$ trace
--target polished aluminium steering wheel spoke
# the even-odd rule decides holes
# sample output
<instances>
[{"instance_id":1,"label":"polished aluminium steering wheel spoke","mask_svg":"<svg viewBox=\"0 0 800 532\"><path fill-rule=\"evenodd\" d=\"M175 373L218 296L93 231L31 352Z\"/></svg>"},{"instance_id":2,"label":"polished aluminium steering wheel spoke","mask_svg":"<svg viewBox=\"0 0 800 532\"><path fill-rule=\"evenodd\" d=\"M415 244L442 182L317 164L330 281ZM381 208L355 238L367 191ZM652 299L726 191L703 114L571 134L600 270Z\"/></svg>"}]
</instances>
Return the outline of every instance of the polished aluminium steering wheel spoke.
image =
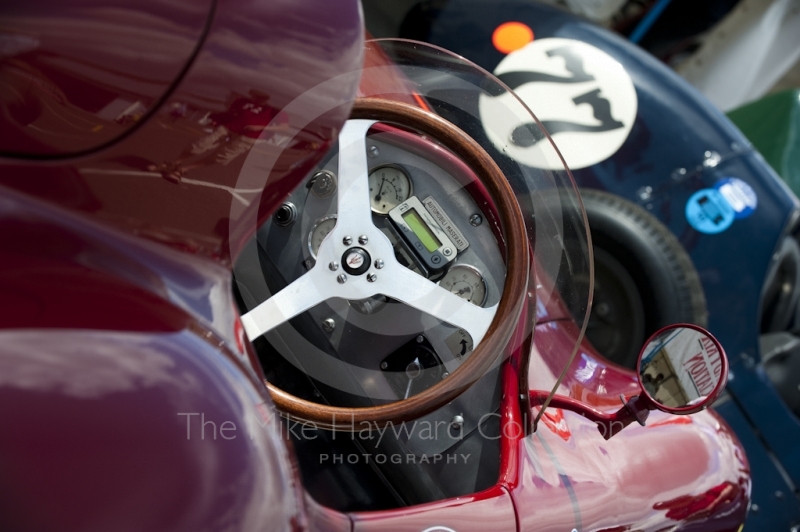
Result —
<instances>
[{"instance_id":1,"label":"polished aluminium steering wheel spoke","mask_svg":"<svg viewBox=\"0 0 800 532\"><path fill-rule=\"evenodd\" d=\"M472 338L473 344L477 345L484 338L495 315L498 305L486 308L479 307L410 270L393 260L385 273L388 282L380 285L379 289L382 294L402 302L421 311L431 315L442 321L465 330Z\"/></svg>"},{"instance_id":2,"label":"polished aluminium steering wheel spoke","mask_svg":"<svg viewBox=\"0 0 800 532\"><path fill-rule=\"evenodd\" d=\"M380 233L373 224L369 196L368 168L366 134L375 121L371 120L348 120L343 128L339 136L338 175L338 204L337 223L334 231L345 236L359 236L370 230Z\"/></svg>"},{"instance_id":3,"label":"polished aluminium steering wheel spoke","mask_svg":"<svg viewBox=\"0 0 800 532\"><path fill-rule=\"evenodd\" d=\"M484 338L498 307L482 308L474 305L401 265L395 257L392 243L372 222L369 194L366 134L375 121L370 120L349 120L339 136L339 163L338 212L336 226L320 245L315 266L307 273L243 316L242 321L248 337L252 340L284 322L322 302L335 297L351 300L363 299L380 294L390 297L466 331L476 345ZM370 265L370 274L348 275L344 264L348 253L355 245L367 250L370 262L380 262L383 266L379 268Z\"/></svg>"},{"instance_id":4,"label":"polished aluminium steering wheel spoke","mask_svg":"<svg viewBox=\"0 0 800 532\"><path fill-rule=\"evenodd\" d=\"M384 260L394 259L391 242L373 225L369 199L368 166L366 151L366 133L375 121L369 120L350 120L345 125L339 137L339 162L338 211L336 226L320 245L315 266L308 272L283 289L242 316L242 322L249 339L253 340L295 316L329 299L336 297L353 300L366 298L377 294L376 286L367 280L367 275L348 276L342 264L345 252L354 246L368 247L372 256Z\"/></svg>"},{"instance_id":5,"label":"polished aluminium steering wheel spoke","mask_svg":"<svg viewBox=\"0 0 800 532\"><path fill-rule=\"evenodd\" d=\"M316 278L315 271L319 269L316 267L293 282L242 316L241 320L248 338L252 341L284 322L311 308L325 300L324 296L319 289L320 284Z\"/></svg>"},{"instance_id":6,"label":"polished aluminium steering wheel spoke","mask_svg":"<svg viewBox=\"0 0 800 532\"><path fill-rule=\"evenodd\" d=\"M348 298L353 299L379 294L390 297L467 331L473 339L474 346L485 336L497 308L483 309L468 302L404 267L396 260L391 243L373 224L369 199L368 171L366 137L367 132L374 122L370 120L350 120L344 127L339 139L339 213L335 233L343 238L356 233L366 235L369 240L368 250L373 258L380 258L385 265L383 269L374 272L376 277L360 296Z\"/></svg>"}]
</instances>

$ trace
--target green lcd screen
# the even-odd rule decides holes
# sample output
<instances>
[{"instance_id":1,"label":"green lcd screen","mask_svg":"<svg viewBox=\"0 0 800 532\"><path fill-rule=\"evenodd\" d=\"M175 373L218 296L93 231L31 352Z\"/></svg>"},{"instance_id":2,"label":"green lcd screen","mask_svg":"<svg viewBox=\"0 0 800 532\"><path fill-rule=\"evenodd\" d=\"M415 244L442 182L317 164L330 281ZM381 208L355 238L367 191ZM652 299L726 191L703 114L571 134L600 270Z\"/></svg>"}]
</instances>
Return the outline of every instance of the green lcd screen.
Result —
<instances>
[{"instance_id":1,"label":"green lcd screen","mask_svg":"<svg viewBox=\"0 0 800 532\"><path fill-rule=\"evenodd\" d=\"M434 252L441 246L441 242L433 233L417 212L413 207L401 215L404 221L417 237L427 250L429 252Z\"/></svg>"}]
</instances>

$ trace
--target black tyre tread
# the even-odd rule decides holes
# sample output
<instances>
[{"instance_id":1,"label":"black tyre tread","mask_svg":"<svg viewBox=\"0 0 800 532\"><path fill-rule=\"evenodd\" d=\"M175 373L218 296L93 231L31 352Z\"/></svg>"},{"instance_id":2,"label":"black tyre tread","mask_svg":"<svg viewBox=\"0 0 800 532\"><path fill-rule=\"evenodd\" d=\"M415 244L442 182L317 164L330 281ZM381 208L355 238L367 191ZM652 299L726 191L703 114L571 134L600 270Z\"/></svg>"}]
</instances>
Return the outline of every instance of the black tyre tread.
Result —
<instances>
[{"instance_id":1,"label":"black tyre tread","mask_svg":"<svg viewBox=\"0 0 800 532\"><path fill-rule=\"evenodd\" d=\"M699 275L687 252L667 227L651 214L637 205L616 195L593 189L581 189L581 196L587 208L588 215L594 205L601 206L621 214L645 231L651 244L656 247L666 259L668 267L674 275L676 295L676 301L680 302L679 320L706 327L708 320L706 301ZM590 215L589 222L592 227Z\"/></svg>"}]
</instances>

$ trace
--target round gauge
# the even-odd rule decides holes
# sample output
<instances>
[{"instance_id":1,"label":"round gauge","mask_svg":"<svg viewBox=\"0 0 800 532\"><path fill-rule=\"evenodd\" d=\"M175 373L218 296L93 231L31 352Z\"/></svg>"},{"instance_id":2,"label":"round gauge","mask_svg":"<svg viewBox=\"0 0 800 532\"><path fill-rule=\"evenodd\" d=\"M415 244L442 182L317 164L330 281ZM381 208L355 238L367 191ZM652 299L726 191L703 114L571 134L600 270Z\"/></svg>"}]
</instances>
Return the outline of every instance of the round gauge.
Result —
<instances>
[{"instance_id":1,"label":"round gauge","mask_svg":"<svg viewBox=\"0 0 800 532\"><path fill-rule=\"evenodd\" d=\"M449 270L439 282L439 285L462 298L478 306L482 306L486 298L486 284L481 272L472 266L464 265L455 265Z\"/></svg>"},{"instance_id":2,"label":"round gauge","mask_svg":"<svg viewBox=\"0 0 800 532\"><path fill-rule=\"evenodd\" d=\"M312 257L316 260L317 253L322 242L334 228L336 224L336 215L330 215L319 219L315 223L308 236L308 247Z\"/></svg>"},{"instance_id":3,"label":"round gauge","mask_svg":"<svg viewBox=\"0 0 800 532\"><path fill-rule=\"evenodd\" d=\"M384 165L373 169L369 175L370 204L373 211L379 214L386 214L394 208L408 199L411 195L412 191L412 187L410 179L403 169L394 165Z\"/></svg>"}]
</instances>

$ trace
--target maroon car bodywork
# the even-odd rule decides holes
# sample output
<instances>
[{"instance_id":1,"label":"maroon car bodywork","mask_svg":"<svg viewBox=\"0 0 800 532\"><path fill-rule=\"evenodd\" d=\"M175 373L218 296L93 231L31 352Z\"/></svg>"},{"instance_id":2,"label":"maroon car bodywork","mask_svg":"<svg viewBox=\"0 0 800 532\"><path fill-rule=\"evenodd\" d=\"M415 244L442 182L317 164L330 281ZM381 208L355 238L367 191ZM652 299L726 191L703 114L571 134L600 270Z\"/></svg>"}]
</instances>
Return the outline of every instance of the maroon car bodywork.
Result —
<instances>
[{"instance_id":1,"label":"maroon car bodywork","mask_svg":"<svg viewBox=\"0 0 800 532\"><path fill-rule=\"evenodd\" d=\"M362 23L358 5L319 0L256 2L229 0L167 8L155 1L111 10L108 2L79 4L73 11L36 1L23 12L2 11L0 26L12 45L0 60L2 106L0 186L0 520L2 530L422 530L438 526L458 530L659 530L675 526L687 530L736 530L744 518L749 497L749 472L744 452L725 423L711 411L684 418L654 412L646 427L632 426L605 442L593 423L572 412L549 408L534 435L524 435L530 415L518 401L523 373L533 389L546 386L565 364L578 331L557 300L539 309L533 296L521 323L535 320L536 333L529 363L524 346L504 364L500 479L494 487L475 495L394 510L344 514L319 506L303 492L287 436L282 432L250 344L244 338L230 286L230 262L258 224L321 158L345 121L358 90L358 71L364 61ZM208 133L199 123L208 113L222 113L238 98L249 98L256 91L285 113L294 139L289 145L258 144L272 163L269 173L244 165L243 157L197 166L175 184L149 168L174 159ZM600 410L617 410L620 396L639 393L634 374L606 362L584 343L562 390ZM141 20L154 20L152 31L163 38L179 36L182 44L148 64L146 50L161 50L165 42L142 30ZM143 110L137 117L100 112L117 98L141 100ZM139 53L135 73L118 46L101 47L106 33ZM62 39L84 28L97 45L64 49ZM375 94L400 81L367 79L360 93ZM73 23L48 34L65 12ZM127 82L138 76L147 78L147 87ZM129 21L129 39L117 35ZM368 65L384 59L370 55Z\"/></svg>"},{"instance_id":2,"label":"maroon car bodywork","mask_svg":"<svg viewBox=\"0 0 800 532\"><path fill-rule=\"evenodd\" d=\"M4 82L0 92L4 119L0 124L0 151L18 156L55 157L87 152L108 144L133 129L142 118L158 109L191 62L211 19L212 1L196 2L182 0L167 4L153 0L144 0L132 8L129 2L89 0L66 2L44 1L18 2L4 6L0 27L3 51L0 72Z\"/></svg>"}]
</instances>

